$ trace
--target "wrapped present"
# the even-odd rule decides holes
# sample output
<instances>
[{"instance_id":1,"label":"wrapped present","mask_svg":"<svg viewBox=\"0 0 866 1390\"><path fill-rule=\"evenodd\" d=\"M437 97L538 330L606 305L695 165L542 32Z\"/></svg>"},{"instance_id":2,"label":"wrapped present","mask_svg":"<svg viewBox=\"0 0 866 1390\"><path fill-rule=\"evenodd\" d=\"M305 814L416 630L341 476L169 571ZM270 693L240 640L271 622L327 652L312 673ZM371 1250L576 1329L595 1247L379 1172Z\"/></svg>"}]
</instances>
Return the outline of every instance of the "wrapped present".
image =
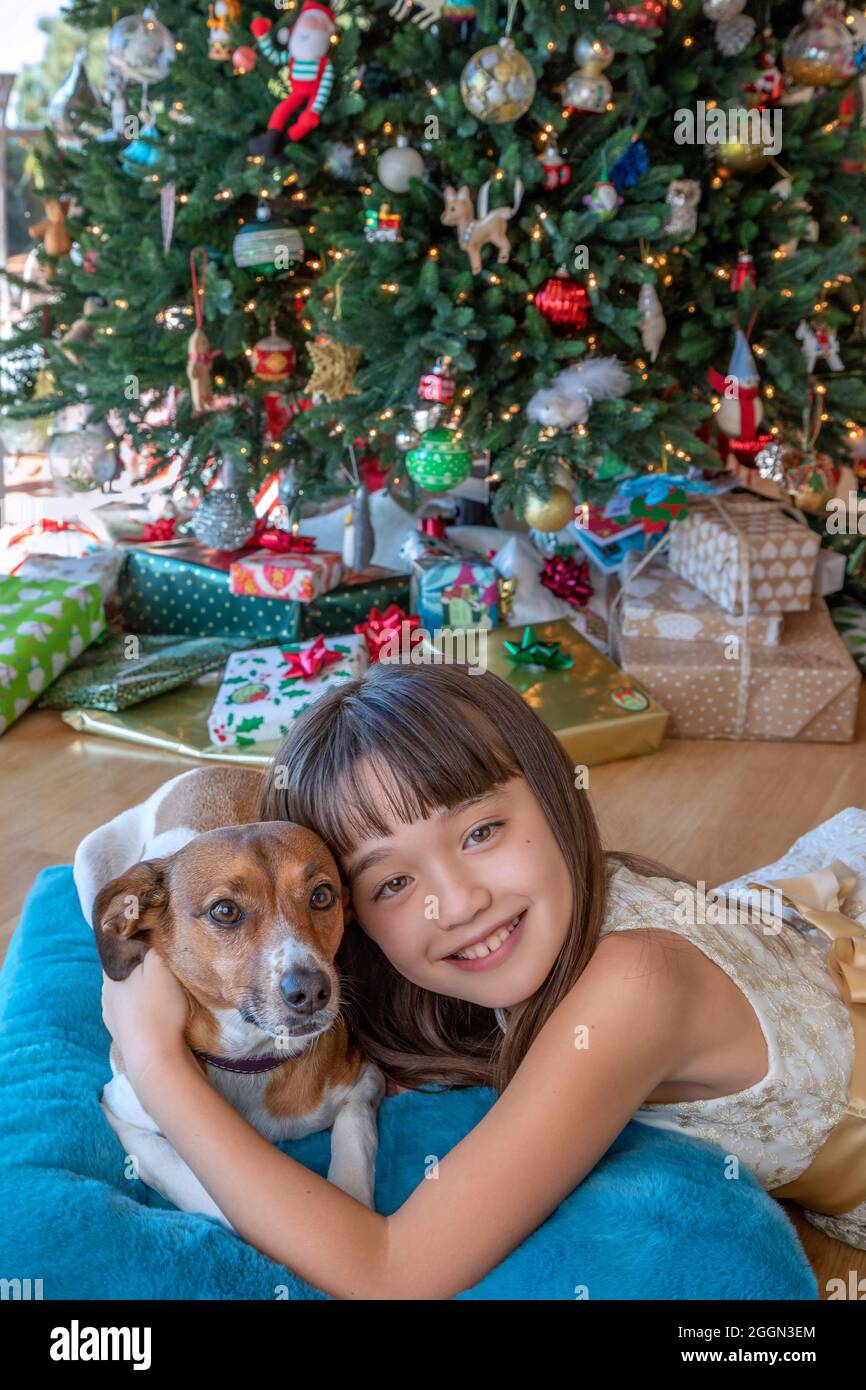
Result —
<instances>
[{"instance_id":1,"label":"wrapped present","mask_svg":"<svg viewBox=\"0 0 866 1390\"><path fill-rule=\"evenodd\" d=\"M0 579L0 732L6 729L75 659L104 629L106 624L102 593L97 585L74 586L60 580L45 580L37 583L14 576Z\"/></svg>"},{"instance_id":2,"label":"wrapped present","mask_svg":"<svg viewBox=\"0 0 866 1390\"><path fill-rule=\"evenodd\" d=\"M123 502L118 500L95 507L89 513L88 520L103 542L112 545L119 543L163 543L174 540L174 518L158 518L151 507L144 503Z\"/></svg>"},{"instance_id":3,"label":"wrapped present","mask_svg":"<svg viewBox=\"0 0 866 1390\"><path fill-rule=\"evenodd\" d=\"M15 572L18 577L38 582L45 580L60 580L77 586L95 584L99 587L106 601L116 595L119 571L123 563L123 554L109 547L101 547L78 557L62 556L39 553L29 555Z\"/></svg>"},{"instance_id":4,"label":"wrapped present","mask_svg":"<svg viewBox=\"0 0 866 1390\"><path fill-rule=\"evenodd\" d=\"M244 637L252 641L291 641L299 637L300 605L283 599L231 594L228 575L234 557L188 542L165 551L156 546L131 546L126 553L118 584L125 629L133 633L211 637Z\"/></svg>"},{"instance_id":5,"label":"wrapped present","mask_svg":"<svg viewBox=\"0 0 866 1390\"><path fill-rule=\"evenodd\" d=\"M741 546L747 545L749 608L750 612L802 612L810 608L815 567L821 538L805 522L797 523L774 504L736 494L712 506L696 505L686 519L673 526L668 551L670 569L699 588L729 613L742 612Z\"/></svg>"},{"instance_id":6,"label":"wrapped present","mask_svg":"<svg viewBox=\"0 0 866 1390\"><path fill-rule=\"evenodd\" d=\"M333 589L345 579L347 571L338 552L322 551L280 556L267 549L240 556L231 563L229 574L229 586L231 594L254 596L308 603L313 599Z\"/></svg>"},{"instance_id":7,"label":"wrapped present","mask_svg":"<svg viewBox=\"0 0 866 1390\"><path fill-rule=\"evenodd\" d=\"M367 647L363 637L355 635L332 638L327 641L321 634L309 644L294 643L234 653L229 659L220 689L208 719L211 741L216 744L244 747L277 740L287 734L293 721L306 709L330 690L348 680L363 674L368 665Z\"/></svg>"},{"instance_id":8,"label":"wrapped present","mask_svg":"<svg viewBox=\"0 0 866 1390\"><path fill-rule=\"evenodd\" d=\"M319 633L329 636L353 631L356 625L368 619L371 609L386 610L392 603L409 610L410 580L407 574L398 573L378 567L370 567L363 571L350 573L342 584L300 607L300 630L297 636L302 640L313 638Z\"/></svg>"},{"instance_id":9,"label":"wrapped present","mask_svg":"<svg viewBox=\"0 0 866 1390\"><path fill-rule=\"evenodd\" d=\"M227 659L240 644L248 646L249 638L190 638L167 635L142 635L118 634L104 636L80 656L37 701L39 707L96 709L110 711L124 710L186 684L211 671L222 670Z\"/></svg>"},{"instance_id":10,"label":"wrapped present","mask_svg":"<svg viewBox=\"0 0 866 1390\"><path fill-rule=\"evenodd\" d=\"M846 564L844 555L823 547L818 552L813 583L813 593L826 597L840 591L844 586L846 574Z\"/></svg>"},{"instance_id":11,"label":"wrapped present","mask_svg":"<svg viewBox=\"0 0 866 1390\"><path fill-rule=\"evenodd\" d=\"M588 766L653 752L660 747L668 714L650 695L575 630L566 618L525 628L501 628L483 634L486 666L518 691L558 738L576 765ZM443 639L430 638L430 645L437 650Z\"/></svg>"},{"instance_id":12,"label":"wrapped present","mask_svg":"<svg viewBox=\"0 0 866 1390\"><path fill-rule=\"evenodd\" d=\"M423 627L431 632L444 627L493 629L499 627L499 600L498 573L491 562L467 552L457 555L447 554L435 548L417 557L412 562L410 601L411 612L419 616Z\"/></svg>"},{"instance_id":13,"label":"wrapped present","mask_svg":"<svg viewBox=\"0 0 866 1390\"><path fill-rule=\"evenodd\" d=\"M625 575L626 585L622 603L622 636L723 643L740 632L742 619L734 617L716 604L702 591L674 573L659 560L653 560L634 578ZM748 632L750 641L762 645L777 645L780 640L783 620L781 614L750 614Z\"/></svg>"},{"instance_id":14,"label":"wrapped present","mask_svg":"<svg viewBox=\"0 0 866 1390\"><path fill-rule=\"evenodd\" d=\"M831 610L832 620L848 651L862 672L866 673L866 609L863 605L851 603L836 603Z\"/></svg>"},{"instance_id":15,"label":"wrapped present","mask_svg":"<svg viewBox=\"0 0 866 1390\"><path fill-rule=\"evenodd\" d=\"M708 640L687 642L645 637L622 638L622 665L671 711L670 734L679 737L847 742L853 739L861 676L835 630L824 600L814 595L810 612L788 615L778 646L761 646L750 642L747 662L741 650L735 660L728 649Z\"/></svg>"}]
</instances>

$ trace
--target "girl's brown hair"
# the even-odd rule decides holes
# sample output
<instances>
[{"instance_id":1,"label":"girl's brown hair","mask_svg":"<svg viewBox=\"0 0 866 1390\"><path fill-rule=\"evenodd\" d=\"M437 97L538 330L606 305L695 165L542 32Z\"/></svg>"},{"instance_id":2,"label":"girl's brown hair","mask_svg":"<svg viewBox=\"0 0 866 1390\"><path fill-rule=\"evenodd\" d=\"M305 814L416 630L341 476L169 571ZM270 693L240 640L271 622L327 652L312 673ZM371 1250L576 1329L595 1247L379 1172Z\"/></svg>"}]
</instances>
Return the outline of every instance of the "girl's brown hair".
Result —
<instances>
[{"instance_id":1,"label":"girl's brown hair","mask_svg":"<svg viewBox=\"0 0 866 1390\"><path fill-rule=\"evenodd\" d=\"M265 779L259 807L260 819L293 821L319 833L341 864L362 839L391 833L358 776L359 762L370 760L389 770L382 786L394 817L408 824L483 793L517 775L523 775L542 808L572 876L573 918L559 955L545 981L530 1000L510 1011L507 1034L503 1035L491 1008L424 990L402 976L356 922L348 921L338 960L344 981L346 1018L361 1049L397 1084L412 1089L431 1084L449 1087L485 1085L504 1090L540 1029L583 972L596 948L606 908L609 874L621 863L638 873L686 880L664 866L636 855L602 850L598 827L586 792L575 786L574 769L562 745L517 692L493 673L473 673L461 665L376 664L364 677L349 681L315 703L298 720L282 744Z\"/></svg>"}]
</instances>

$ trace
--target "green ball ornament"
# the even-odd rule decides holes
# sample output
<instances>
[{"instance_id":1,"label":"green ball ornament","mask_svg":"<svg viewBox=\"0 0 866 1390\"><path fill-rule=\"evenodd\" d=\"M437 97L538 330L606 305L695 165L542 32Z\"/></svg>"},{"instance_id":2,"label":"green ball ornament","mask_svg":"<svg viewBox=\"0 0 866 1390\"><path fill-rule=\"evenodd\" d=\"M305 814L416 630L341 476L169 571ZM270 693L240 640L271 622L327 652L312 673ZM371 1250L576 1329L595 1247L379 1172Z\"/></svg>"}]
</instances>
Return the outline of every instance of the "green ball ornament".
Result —
<instances>
[{"instance_id":1,"label":"green ball ornament","mask_svg":"<svg viewBox=\"0 0 866 1390\"><path fill-rule=\"evenodd\" d=\"M428 429L422 436L420 443L406 454L407 471L411 479L420 486L428 490L437 490L455 486L469 477L472 466L472 454L466 443L456 438L455 432L443 427Z\"/></svg>"}]
</instances>

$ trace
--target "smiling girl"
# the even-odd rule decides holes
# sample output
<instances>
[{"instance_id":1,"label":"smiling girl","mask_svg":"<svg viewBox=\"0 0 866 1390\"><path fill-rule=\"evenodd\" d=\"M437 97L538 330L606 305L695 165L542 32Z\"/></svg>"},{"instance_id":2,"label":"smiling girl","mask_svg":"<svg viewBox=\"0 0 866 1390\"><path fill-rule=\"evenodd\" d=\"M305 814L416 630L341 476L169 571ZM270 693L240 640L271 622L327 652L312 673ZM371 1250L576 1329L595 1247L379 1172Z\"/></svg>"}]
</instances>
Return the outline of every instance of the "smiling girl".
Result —
<instances>
[{"instance_id":1,"label":"smiling girl","mask_svg":"<svg viewBox=\"0 0 866 1390\"><path fill-rule=\"evenodd\" d=\"M340 957L350 1023L362 1049L396 1087L492 1085L501 1093L479 1124L439 1162L437 1182L423 1181L395 1213L382 1217L270 1145L212 1088L183 1042L187 996L155 951L123 983L104 981L103 1009L139 1099L242 1237L322 1290L338 1298L447 1299L477 1283L539 1225L585 1177L632 1118L706 1138L748 1165L768 1190L802 1174L844 1111L853 1064L853 1037L847 1009L813 940L792 930L779 942L740 922L708 926L683 907L691 888L658 864L603 850L590 804L561 745L520 696L499 678L457 666L380 665L318 701L300 718L278 753L264 786L260 816L297 822L318 832L336 856L352 897ZM845 1219L848 1240L866 1239L866 1205Z\"/></svg>"}]
</instances>

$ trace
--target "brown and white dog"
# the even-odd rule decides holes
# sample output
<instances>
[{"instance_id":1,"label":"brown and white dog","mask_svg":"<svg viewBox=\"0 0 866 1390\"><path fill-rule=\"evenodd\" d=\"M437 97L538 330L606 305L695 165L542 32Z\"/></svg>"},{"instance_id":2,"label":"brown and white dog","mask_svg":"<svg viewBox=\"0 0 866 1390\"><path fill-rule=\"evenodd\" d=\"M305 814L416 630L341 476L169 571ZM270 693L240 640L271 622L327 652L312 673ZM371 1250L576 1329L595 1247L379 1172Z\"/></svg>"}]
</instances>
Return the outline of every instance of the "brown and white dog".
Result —
<instances>
[{"instance_id":1,"label":"brown and white dog","mask_svg":"<svg viewBox=\"0 0 866 1390\"><path fill-rule=\"evenodd\" d=\"M111 979L124 979L150 948L161 953L183 986L191 1004L185 1039L212 1083L262 1135L277 1142L332 1128L329 1180L372 1208L377 1144L377 1107L386 1087L381 1072L352 1045L341 1012L340 980L334 960L342 935L347 892L341 885L336 864L322 839L303 827L284 822L254 820L262 774L252 769L216 767L188 771L164 784L149 799L84 837L74 857L74 876L84 914L93 925L103 969ZM135 1156L139 1177L183 1211L204 1213L230 1224L136 1098L114 1042L109 1054L113 1077L103 1090L102 1109L128 1154Z\"/></svg>"}]
</instances>

